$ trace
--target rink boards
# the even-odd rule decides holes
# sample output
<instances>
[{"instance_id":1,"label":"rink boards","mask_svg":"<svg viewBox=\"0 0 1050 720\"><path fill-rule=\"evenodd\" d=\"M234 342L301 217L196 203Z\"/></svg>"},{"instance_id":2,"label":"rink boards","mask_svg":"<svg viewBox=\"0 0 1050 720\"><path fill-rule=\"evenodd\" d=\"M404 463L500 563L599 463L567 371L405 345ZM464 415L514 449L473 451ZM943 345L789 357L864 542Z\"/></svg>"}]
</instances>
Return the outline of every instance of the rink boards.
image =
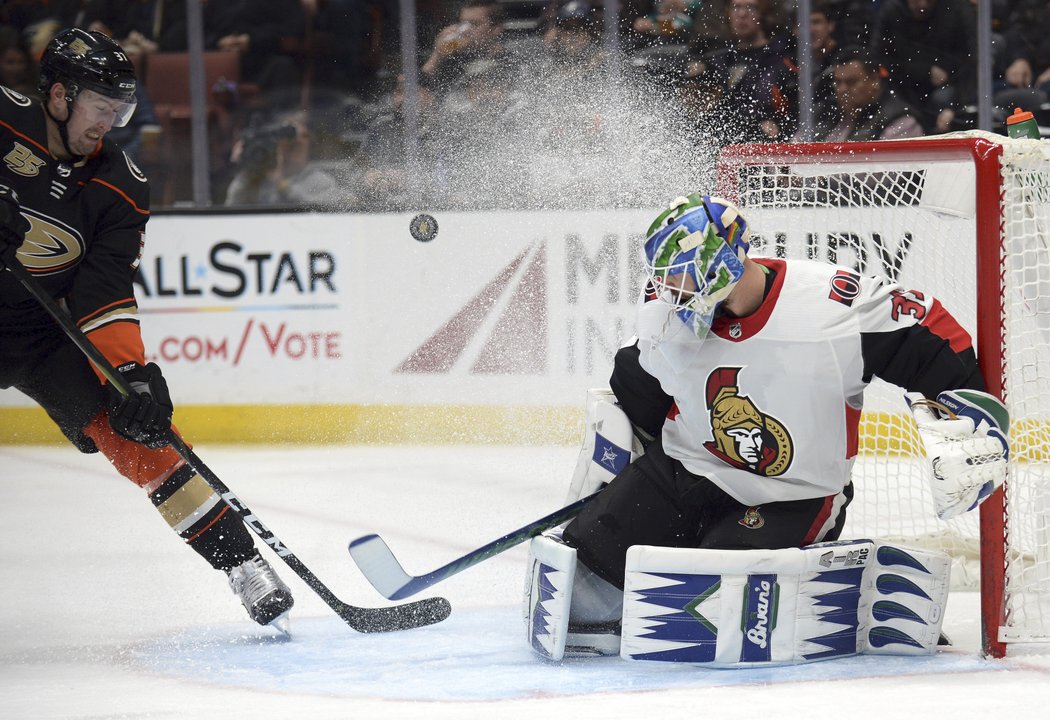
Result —
<instances>
[{"instance_id":1,"label":"rink boards","mask_svg":"<svg viewBox=\"0 0 1050 720\"><path fill-rule=\"evenodd\" d=\"M163 215L151 218L136 288L148 358L162 365L176 406L176 424L196 442L578 443L586 389L607 385L613 354L633 334L634 306L643 282L639 229L648 226L652 210L599 211L435 213L440 232L431 242L418 242L408 233L412 213L372 215L313 213ZM63 441L45 414L14 390L0 391L0 445ZM863 422L891 423L893 448L860 448L910 452L914 440L894 409L887 413L869 403ZM910 282L913 267L903 264L901 281Z\"/></svg>"},{"instance_id":2,"label":"rink boards","mask_svg":"<svg viewBox=\"0 0 1050 720\"><path fill-rule=\"evenodd\" d=\"M416 242L408 232L412 214L163 215L150 220L137 291L147 356L162 365L176 404L176 423L196 441L381 442L576 442L586 388L606 385L614 351L630 336L642 273L636 231L647 226L652 210L637 211L436 213L439 235L429 243ZM45 415L14 390L0 391L0 443L33 443L60 439Z\"/></svg>"}]
</instances>

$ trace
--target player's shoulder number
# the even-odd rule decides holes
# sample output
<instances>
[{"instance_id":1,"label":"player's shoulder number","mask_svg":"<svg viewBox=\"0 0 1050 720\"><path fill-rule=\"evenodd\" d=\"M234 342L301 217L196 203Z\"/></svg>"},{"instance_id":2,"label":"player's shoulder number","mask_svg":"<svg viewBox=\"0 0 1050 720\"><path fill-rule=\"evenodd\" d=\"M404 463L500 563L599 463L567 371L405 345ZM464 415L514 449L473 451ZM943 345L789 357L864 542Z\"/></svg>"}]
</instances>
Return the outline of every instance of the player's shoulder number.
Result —
<instances>
[{"instance_id":1,"label":"player's shoulder number","mask_svg":"<svg viewBox=\"0 0 1050 720\"><path fill-rule=\"evenodd\" d=\"M916 290L894 290L890 292L892 305L891 316L895 321L899 320L902 315L909 315L919 321L923 320L927 311L924 294Z\"/></svg>"}]
</instances>

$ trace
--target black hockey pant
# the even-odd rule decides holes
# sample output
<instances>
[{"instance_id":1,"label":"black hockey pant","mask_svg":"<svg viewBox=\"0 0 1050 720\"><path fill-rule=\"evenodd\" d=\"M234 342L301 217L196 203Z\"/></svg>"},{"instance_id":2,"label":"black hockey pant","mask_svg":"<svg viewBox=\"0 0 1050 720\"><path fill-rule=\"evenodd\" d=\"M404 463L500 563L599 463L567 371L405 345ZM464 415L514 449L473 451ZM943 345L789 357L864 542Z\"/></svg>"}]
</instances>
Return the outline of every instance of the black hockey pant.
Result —
<instances>
[{"instance_id":1,"label":"black hockey pant","mask_svg":"<svg viewBox=\"0 0 1050 720\"><path fill-rule=\"evenodd\" d=\"M634 545L720 549L777 549L803 546L811 543L838 539L853 492L852 482L838 495L811 499L778 502L752 507L740 503L706 478L692 474L679 462L664 454L661 440L649 444L644 455L626 468L565 528L563 539L577 549L579 560L605 580L619 588L623 587L627 549Z\"/></svg>"}]
</instances>

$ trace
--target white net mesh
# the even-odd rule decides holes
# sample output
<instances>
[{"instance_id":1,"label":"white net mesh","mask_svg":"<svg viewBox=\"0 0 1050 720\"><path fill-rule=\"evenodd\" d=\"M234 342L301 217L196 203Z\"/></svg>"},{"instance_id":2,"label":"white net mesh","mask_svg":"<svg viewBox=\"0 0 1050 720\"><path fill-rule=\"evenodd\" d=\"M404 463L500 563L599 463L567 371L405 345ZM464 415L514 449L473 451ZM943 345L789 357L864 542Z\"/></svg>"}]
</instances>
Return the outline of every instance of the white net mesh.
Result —
<instances>
[{"instance_id":1,"label":"white net mesh","mask_svg":"<svg viewBox=\"0 0 1050 720\"><path fill-rule=\"evenodd\" d=\"M1050 450L1050 300L1050 148L1037 141L1014 141L1005 146L1003 163L1004 295L1003 341L1006 362L1004 382L1012 419L1011 438L1012 462L1007 496L1006 619L999 636L1003 641L1050 640Z\"/></svg>"},{"instance_id":2,"label":"white net mesh","mask_svg":"<svg viewBox=\"0 0 1050 720\"><path fill-rule=\"evenodd\" d=\"M737 200L755 233L752 254L818 259L850 266L862 273L883 276L939 299L975 339L979 301L998 304L999 298L978 297L977 268L978 206L998 213L999 192L1003 192L1004 263L1004 387L1013 422L1011 472L1009 482L1005 622L999 633L1004 640L1050 640L1050 470L1050 275L1050 144L979 135L1003 146L1002 177L977 193L979 168L971 153L976 134L956 135L952 141L902 141L885 153L844 146L779 147L773 152L758 150L751 156L731 152L722 158L719 192ZM899 388L875 380L866 392L860 451L854 471L856 494L843 537L873 537L938 548L954 555L953 586L978 587L981 529L976 511L946 523L935 518L919 441ZM997 236L980 241L998 243Z\"/></svg>"}]
</instances>

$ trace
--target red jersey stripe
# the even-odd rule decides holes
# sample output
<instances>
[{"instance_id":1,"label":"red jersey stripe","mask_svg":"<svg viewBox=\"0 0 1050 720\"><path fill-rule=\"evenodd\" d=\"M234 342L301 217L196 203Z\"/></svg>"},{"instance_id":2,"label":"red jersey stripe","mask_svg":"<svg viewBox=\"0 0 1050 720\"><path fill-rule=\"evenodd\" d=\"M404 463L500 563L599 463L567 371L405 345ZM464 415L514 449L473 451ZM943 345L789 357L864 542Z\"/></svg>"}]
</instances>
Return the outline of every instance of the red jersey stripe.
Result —
<instances>
[{"instance_id":1,"label":"red jersey stripe","mask_svg":"<svg viewBox=\"0 0 1050 720\"><path fill-rule=\"evenodd\" d=\"M944 308L938 300L934 299L930 310L923 319L921 324L926 327L935 335L948 341L953 351L960 353L972 348L972 339L966 331Z\"/></svg>"},{"instance_id":2,"label":"red jersey stripe","mask_svg":"<svg viewBox=\"0 0 1050 720\"><path fill-rule=\"evenodd\" d=\"M855 457L858 453L859 439L859 424L862 410L853 408L847 404L845 407L846 427L846 459Z\"/></svg>"}]
</instances>

